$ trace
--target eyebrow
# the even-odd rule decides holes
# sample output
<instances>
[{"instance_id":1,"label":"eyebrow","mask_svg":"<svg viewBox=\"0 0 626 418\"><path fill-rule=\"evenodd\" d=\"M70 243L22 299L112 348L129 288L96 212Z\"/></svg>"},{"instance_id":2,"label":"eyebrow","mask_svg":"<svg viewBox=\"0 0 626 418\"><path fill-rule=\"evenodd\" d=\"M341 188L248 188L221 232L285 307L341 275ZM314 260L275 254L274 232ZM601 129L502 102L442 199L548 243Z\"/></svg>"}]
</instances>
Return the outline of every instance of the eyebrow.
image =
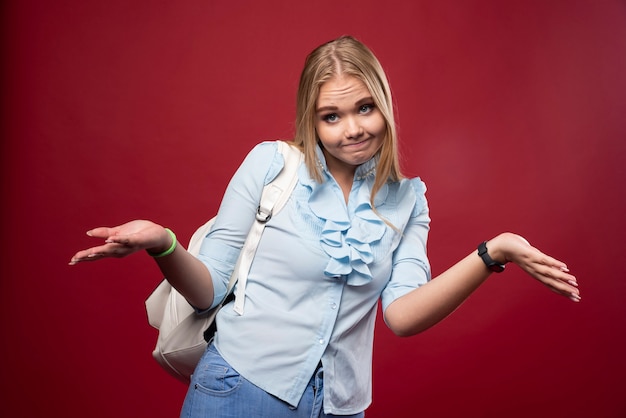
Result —
<instances>
[{"instance_id":1,"label":"eyebrow","mask_svg":"<svg viewBox=\"0 0 626 418\"><path fill-rule=\"evenodd\" d=\"M324 106L316 108L316 112L318 113L328 111L334 111L339 110L337 106L328 105L330 106ZM367 96L362 98L355 102L355 107L357 107L363 104L373 102L373 98L371 96Z\"/></svg>"}]
</instances>

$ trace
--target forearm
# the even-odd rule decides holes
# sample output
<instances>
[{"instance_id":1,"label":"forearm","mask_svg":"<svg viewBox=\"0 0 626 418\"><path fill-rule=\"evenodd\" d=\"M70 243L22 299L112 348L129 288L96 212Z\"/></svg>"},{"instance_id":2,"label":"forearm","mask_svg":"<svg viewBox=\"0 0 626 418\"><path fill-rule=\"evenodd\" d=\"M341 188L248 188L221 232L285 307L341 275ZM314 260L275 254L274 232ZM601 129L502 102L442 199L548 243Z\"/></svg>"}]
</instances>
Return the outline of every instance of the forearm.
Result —
<instances>
[{"instance_id":1,"label":"forearm","mask_svg":"<svg viewBox=\"0 0 626 418\"><path fill-rule=\"evenodd\" d=\"M206 266L178 243L173 252L167 256L154 258L157 264L164 276L173 287L187 299L190 304L199 309L206 309L213 303L214 291L211 274ZM159 251L150 250L149 253L156 253Z\"/></svg>"},{"instance_id":2,"label":"forearm","mask_svg":"<svg viewBox=\"0 0 626 418\"><path fill-rule=\"evenodd\" d=\"M105 240L104 244L79 251L71 258L70 265L107 258L121 258L145 250L152 255L166 278L194 307L201 309L207 308L212 304L214 292L211 274L205 265L181 246L174 242L175 236L160 225L146 220L134 220L115 227L98 227L88 231L88 236Z\"/></svg>"},{"instance_id":3,"label":"forearm","mask_svg":"<svg viewBox=\"0 0 626 418\"><path fill-rule=\"evenodd\" d=\"M433 280L401 297L396 300L386 309L385 318L388 325L398 336L410 336L421 332L436 324L446 317L465 301L473 291L477 289L489 276L490 272L477 254L473 252Z\"/></svg>"},{"instance_id":4,"label":"forearm","mask_svg":"<svg viewBox=\"0 0 626 418\"><path fill-rule=\"evenodd\" d=\"M421 332L434 325L451 313L475 290L484 282L491 273L476 251L472 253L430 282L397 299L388 306L385 313L386 322L397 335L408 336ZM488 253L492 259L501 264L510 262L515 264L528 274L555 292L577 303L581 300L576 277L570 274L566 264L548 255L533 247L521 236L510 233L503 233L487 242Z\"/></svg>"}]
</instances>

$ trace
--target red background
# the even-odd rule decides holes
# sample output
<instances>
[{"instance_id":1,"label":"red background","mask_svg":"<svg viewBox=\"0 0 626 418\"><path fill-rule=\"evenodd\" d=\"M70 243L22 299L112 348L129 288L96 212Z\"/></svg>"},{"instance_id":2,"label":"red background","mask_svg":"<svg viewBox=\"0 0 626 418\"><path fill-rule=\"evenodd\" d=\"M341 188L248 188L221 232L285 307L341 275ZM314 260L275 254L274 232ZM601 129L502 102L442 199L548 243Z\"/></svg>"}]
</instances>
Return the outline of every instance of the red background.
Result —
<instances>
[{"instance_id":1,"label":"red background","mask_svg":"<svg viewBox=\"0 0 626 418\"><path fill-rule=\"evenodd\" d=\"M93 243L84 234L88 228L143 217L171 226L185 243L195 228L214 214L227 181L248 150L260 140L292 137L297 79L306 54L318 44L343 34L354 34L373 49L388 72L397 105L405 173L426 180L433 221L429 251L435 275L472 250L478 242L508 229L522 234L539 247L567 262L579 279L583 300L579 305L554 295L515 268L491 279L453 315L433 329L411 339L397 339L379 322L374 363L374 402L367 417L626 417L626 295L624 244L626 196L626 4L622 1L454 1L266 2L164 1L21 0L3 3L1 272L0 293L1 365L0 414L9 417L176 417L186 388L160 370L149 356L157 334L146 323L143 301L161 277L147 256L68 267L72 253Z\"/></svg>"}]
</instances>

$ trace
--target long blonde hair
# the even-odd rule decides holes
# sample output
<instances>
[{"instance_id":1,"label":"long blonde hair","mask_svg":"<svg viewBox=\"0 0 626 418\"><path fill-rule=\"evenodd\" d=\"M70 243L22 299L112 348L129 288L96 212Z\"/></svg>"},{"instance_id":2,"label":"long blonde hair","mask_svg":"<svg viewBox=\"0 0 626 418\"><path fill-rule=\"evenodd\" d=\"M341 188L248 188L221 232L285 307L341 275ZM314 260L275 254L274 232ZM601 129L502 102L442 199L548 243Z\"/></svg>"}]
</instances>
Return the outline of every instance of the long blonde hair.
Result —
<instances>
[{"instance_id":1,"label":"long blonde hair","mask_svg":"<svg viewBox=\"0 0 626 418\"><path fill-rule=\"evenodd\" d=\"M374 197L387 181L397 181L403 178L399 163L397 138L391 92L385 72L377 59L368 47L351 36L343 36L318 47L310 53L306 60L300 79L297 95L295 144L303 150L307 167L312 178L319 182L323 181L322 175L317 163L316 148L318 138L315 127L316 103L321 85L333 77L342 74L356 77L367 87L386 123L386 134L379 152L379 159L376 170L374 185L371 192L370 203L374 209Z\"/></svg>"}]
</instances>

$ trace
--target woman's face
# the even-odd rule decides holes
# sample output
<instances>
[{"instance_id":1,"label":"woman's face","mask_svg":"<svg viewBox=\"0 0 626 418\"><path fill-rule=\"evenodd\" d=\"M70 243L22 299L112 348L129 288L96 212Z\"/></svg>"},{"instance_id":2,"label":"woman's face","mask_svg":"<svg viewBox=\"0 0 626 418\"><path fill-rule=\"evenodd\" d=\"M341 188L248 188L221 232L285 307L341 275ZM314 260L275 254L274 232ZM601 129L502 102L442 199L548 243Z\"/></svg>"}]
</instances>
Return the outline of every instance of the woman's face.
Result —
<instances>
[{"instance_id":1,"label":"woman's face","mask_svg":"<svg viewBox=\"0 0 626 418\"><path fill-rule=\"evenodd\" d=\"M362 81L352 76L340 75L332 78L321 86L316 104L315 127L323 149L329 171L334 174L341 172L353 174L357 166L368 161L381 149L386 133L386 123L379 109L375 106L374 101L369 91Z\"/></svg>"}]
</instances>

